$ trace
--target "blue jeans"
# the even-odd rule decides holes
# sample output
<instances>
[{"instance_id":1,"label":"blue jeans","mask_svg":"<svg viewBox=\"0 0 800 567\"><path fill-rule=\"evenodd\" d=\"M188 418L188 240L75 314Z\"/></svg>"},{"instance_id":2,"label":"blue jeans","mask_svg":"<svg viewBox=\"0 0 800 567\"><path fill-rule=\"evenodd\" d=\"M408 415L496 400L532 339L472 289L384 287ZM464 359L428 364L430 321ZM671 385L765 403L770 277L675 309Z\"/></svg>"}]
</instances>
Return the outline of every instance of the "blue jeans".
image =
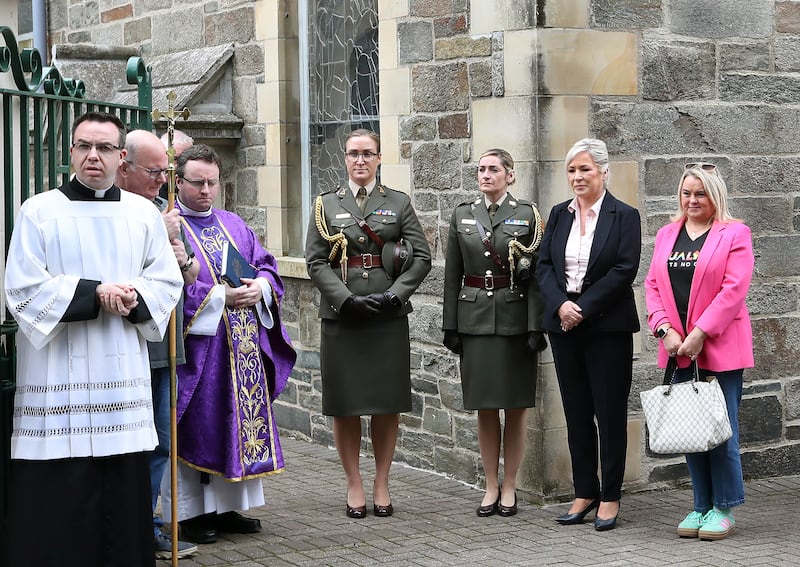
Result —
<instances>
[{"instance_id":1,"label":"blue jeans","mask_svg":"<svg viewBox=\"0 0 800 567\"><path fill-rule=\"evenodd\" d=\"M160 489L161 481L169 458L170 444L170 373L168 367L151 369L151 381L155 426L158 438L158 444L149 456L152 502L152 509L155 510ZM154 535L158 536L163 523L160 518L154 516Z\"/></svg>"},{"instance_id":2,"label":"blue jeans","mask_svg":"<svg viewBox=\"0 0 800 567\"><path fill-rule=\"evenodd\" d=\"M715 374L724 394L733 434L729 440L708 452L685 454L692 483L694 495L694 510L704 514L713 507L720 509L727 509L743 504L745 500L744 485L739 444L739 431L738 414L741 401L743 378L743 369L723 372L708 371L700 368L700 378ZM675 381L680 382L690 380L692 376L691 367L678 370Z\"/></svg>"}]
</instances>

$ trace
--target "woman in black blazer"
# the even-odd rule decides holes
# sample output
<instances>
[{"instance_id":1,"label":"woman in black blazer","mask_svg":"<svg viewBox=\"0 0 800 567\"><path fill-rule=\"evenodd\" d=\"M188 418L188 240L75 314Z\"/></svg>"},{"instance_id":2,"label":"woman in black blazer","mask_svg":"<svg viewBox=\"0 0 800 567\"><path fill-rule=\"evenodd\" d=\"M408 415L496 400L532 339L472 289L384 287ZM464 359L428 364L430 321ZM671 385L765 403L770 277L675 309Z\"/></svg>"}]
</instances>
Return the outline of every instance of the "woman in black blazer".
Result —
<instances>
[{"instance_id":1,"label":"woman in black blazer","mask_svg":"<svg viewBox=\"0 0 800 567\"><path fill-rule=\"evenodd\" d=\"M633 333L640 329L632 287L639 266L641 243L641 225L638 211L615 198L607 189L609 159L605 143L596 139L582 139L571 148L565 159L567 178L575 197L552 208L541 245L536 274L545 303L543 327L549 334L567 425L575 498L568 513L555 519L562 524L581 524L587 514L597 508L594 524L598 531L613 529L616 524L625 465L627 438L627 409L632 377ZM601 477L597 478L598 445Z\"/></svg>"}]
</instances>

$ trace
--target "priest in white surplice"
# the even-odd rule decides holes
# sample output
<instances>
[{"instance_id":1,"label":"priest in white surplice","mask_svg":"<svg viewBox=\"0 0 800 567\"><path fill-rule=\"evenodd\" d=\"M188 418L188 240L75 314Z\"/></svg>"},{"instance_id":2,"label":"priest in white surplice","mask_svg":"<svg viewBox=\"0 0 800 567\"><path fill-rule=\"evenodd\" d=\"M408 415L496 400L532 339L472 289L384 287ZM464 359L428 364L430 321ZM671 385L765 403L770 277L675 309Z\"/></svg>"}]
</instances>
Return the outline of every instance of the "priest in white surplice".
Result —
<instances>
[{"instance_id":1,"label":"priest in white surplice","mask_svg":"<svg viewBox=\"0 0 800 567\"><path fill-rule=\"evenodd\" d=\"M120 190L113 183L121 159L125 159L123 122L111 114L90 112L75 120L70 158L76 175L65 185L30 198L21 205L10 244L4 281L8 308L19 324L16 389L14 408L8 534L0 564L19 566L35 565L130 566L155 565L147 452L156 446L146 340L161 340L184 284L160 214L147 199Z\"/></svg>"}]
</instances>

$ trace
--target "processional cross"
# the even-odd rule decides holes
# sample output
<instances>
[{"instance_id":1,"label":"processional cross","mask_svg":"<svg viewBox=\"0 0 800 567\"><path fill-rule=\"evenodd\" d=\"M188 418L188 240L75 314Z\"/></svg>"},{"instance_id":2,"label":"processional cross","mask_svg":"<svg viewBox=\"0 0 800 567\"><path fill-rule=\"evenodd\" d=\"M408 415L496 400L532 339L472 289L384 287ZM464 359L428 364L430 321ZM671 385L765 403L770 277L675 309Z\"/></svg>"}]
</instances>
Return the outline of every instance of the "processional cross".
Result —
<instances>
[{"instance_id":1,"label":"processional cross","mask_svg":"<svg viewBox=\"0 0 800 567\"><path fill-rule=\"evenodd\" d=\"M178 567L178 515L177 506L178 498L177 475L177 409L176 346L177 335L175 310L170 317L168 331L169 345L170 395L170 457L171 503L171 519L172 567ZM168 210L172 210L174 206L176 184L175 151L173 144L175 125L176 120L181 116L185 121L189 118L190 112L186 107L180 112L175 111L174 105L177 95L173 90L167 94L168 108L166 114L155 108L152 112L152 119L157 122L163 120L167 123L168 144L166 152L168 156L167 176L168 180Z\"/></svg>"}]
</instances>

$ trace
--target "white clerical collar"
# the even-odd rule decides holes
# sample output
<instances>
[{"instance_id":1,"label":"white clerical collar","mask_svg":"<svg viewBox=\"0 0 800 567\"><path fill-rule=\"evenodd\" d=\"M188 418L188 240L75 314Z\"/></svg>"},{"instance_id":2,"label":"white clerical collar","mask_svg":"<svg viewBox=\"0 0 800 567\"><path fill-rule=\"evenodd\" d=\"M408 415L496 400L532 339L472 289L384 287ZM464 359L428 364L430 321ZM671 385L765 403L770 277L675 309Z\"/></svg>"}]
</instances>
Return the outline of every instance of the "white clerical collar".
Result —
<instances>
[{"instance_id":1,"label":"white clerical collar","mask_svg":"<svg viewBox=\"0 0 800 567\"><path fill-rule=\"evenodd\" d=\"M356 196L361 186L356 183L351 179L348 183L354 197ZM376 185L376 179L374 179L365 186L366 191L368 196L369 196Z\"/></svg>"},{"instance_id":2,"label":"white clerical collar","mask_svg":"<svg viewBox=\"0 0 800 567\"><path fill-rule=\"evenodd\" d=\"M107 191L113 187L113 183L106 188L101 190L94 189L82 180L75 173L74 178L85 187L93 191L95 198L99 199L103 199Z\"/></svg>"},{"instance_id":3,"label":"white clerical collar","mask_svg":"<svg viewBox=\"0 0 800 567\"><path fill-rule=\"evenodd\" d=\"M199 217L209 217L213 212L213 207L211 207L206 211L197 211L189 207L178 198L178 200L181 206L181 211L184 215L188 216Z\"/></svg>"}]
</instances>

